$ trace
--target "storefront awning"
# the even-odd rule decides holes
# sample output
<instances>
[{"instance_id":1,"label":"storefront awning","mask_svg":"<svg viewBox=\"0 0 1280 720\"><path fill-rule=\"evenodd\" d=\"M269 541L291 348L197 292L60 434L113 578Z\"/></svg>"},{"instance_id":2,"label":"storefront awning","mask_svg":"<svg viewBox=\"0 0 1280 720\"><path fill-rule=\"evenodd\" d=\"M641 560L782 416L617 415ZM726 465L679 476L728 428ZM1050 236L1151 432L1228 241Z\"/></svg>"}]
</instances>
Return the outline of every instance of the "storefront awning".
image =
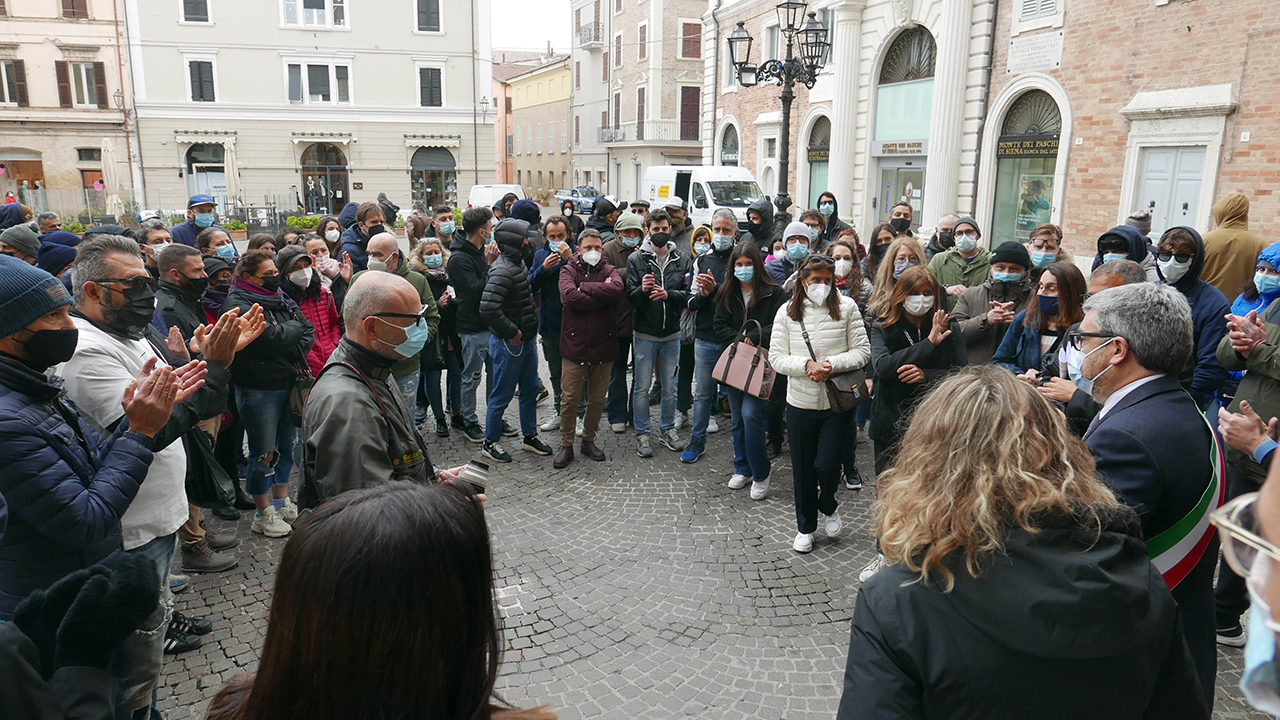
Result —
<instances>
[{"instance_id":1,"label":"storefront awning","mask_svg":"<svg viewBox=\"0 0 1280 720\"><path fill-rule=\"evenodd\" d=\"M414 148L426 147L449 148L460 148L462 136L457 134L404 134L405 147Z\"/></svg>"},{"instance_id":2,"label":"storefront awning","mask_svg":"<svg viewBox=\"0 0 1280 720\"><path fill-rule=\"evenodd\" d=\"M452 153L447 148L427 147L420 147L414 153L411 160L411 170L436 170L451 171L456 169L456 162Z\"/></svg>"},{"instance_id":3,"label":"storefront awning","mask_svg":"<svg viewBox=\"0 0 1280 720\"><path fill-rule=\"evenodd\" d=\"M294 131L292 134L292 141L295 145L304 142L322 142L342 144L345 145L351 143L354 139L352 133L330 132L304 132Z\"/></svg>"}]
</instances>

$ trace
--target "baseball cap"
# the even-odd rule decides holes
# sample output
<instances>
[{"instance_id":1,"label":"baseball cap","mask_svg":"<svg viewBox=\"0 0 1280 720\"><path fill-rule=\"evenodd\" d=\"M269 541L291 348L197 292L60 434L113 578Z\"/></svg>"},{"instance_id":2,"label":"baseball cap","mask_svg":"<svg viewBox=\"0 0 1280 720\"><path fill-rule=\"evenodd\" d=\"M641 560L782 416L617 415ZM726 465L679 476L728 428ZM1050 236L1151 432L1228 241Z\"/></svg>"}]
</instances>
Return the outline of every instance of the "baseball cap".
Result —
<instances>
[{"instance_id":1,"label":"baseball cap","mask_svg":"<svg viewBox=\"0 0 1280 720\"><path fill-rule=\"evenodd\" d=\"M188 204L189 209L196 206L205 204L216 205L216 201L209 195L205 194L199 194L191 197Z\"/></svg>"}]
</instances>

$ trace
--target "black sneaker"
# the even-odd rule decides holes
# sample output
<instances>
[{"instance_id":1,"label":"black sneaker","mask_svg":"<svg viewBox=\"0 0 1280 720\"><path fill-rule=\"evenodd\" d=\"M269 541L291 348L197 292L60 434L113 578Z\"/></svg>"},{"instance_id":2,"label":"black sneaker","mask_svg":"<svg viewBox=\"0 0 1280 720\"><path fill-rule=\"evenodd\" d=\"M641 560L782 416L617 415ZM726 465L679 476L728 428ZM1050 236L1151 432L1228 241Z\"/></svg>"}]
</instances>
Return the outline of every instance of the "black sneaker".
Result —
<instances>
[{"instance_id":1,"label":"black sneaker","mask_svg":"<svg viewBox=\"0 0 1280 720\"><path fill-rule=\"evenodd\" d=\"M461 430L465 430L468 424L461 414L453 413L450 420L452 427Z\"/></svg>"},{"instance_id":2,"label":"black sneaker","mask_svg":"<svg viewBox=\"0 0 1280 720\"><path fill-rule=\"evenodd\" d=\"M482 451L483 456L499 463L508 463L512 462L511 456L503 449L499 443L495 443L485 442Z\"/></svg>"},{"instance_id":3,"label":"black sneaker","mask_svg":"<svg viewBox=\"0 0 1280 720\"><path fill-rule=\"evenodd\" d=\"M173 611L169 626L170 631L177 631L178 633L198 636L207 634L211 632L213 628L213 623L207 619L200 619L190 618L176 611Z\"/></svg>"},{"instance_id":4,"label":"black sneaker","mask_svg":"<svg viewBox=\"0 0 1280 720\"><path fill-rule=\"evenodd\" d=\"M176 654L191 651L197 649L202 646L202 641L199 636L183 633L173 630L172 624L166 632L163 648L164 654Z\"/></svg>"},{"instance_id":5,"label":"black sneaker","mask_svg":"<svg viewBox=\"0 0 1280 720\"><path fill-rule=\"evenodd\" d=\"M1233 626L1225 628L1218 628L1216 631L1216 640L1218 644L1231 647L1245 647L1247 640L1240 623L1236 622Z\"/></svg>"},{"instance_id":6,"label":"black sneaker","mask_svg":"<svg viewBox=\"0 0 1280 720\"><path fill-rule=\"evenodd\" d=\"M511 426L509 422L504 419L503 418L501 435L504 437L515 437L519 435L519 430Z\"/></svg>"},{"instance_id":7,"label":"black sneaker","mask_svg":"<svg viewBox=\"0 0 1280 720\"><path fill-rule=\"evenodd\" d=\"M427 418L427 409L420 406L416 406L413 413L413 419L415 424L421 424L425 422Z\"/></svg>"},{"instance_id":8,"label":"black sneaker","mask_svg":"<svg viewBox=\"0 0 1280 720\"><path fill-rule=\"evenodd\" d=\"M541 404L550 397L549 391L544 387L539 390L539 391L536 397L536 403Z\"/></svg>"},{"instance_id":9,"label":"black sneaker","mask_svg":"<svg viewBox=\"0 0 1280 720\"><path fill-rule=\"evenodd\" d=\"M844 473L844 481L846 489L854 491L860 491L864 486L863 480L858 470L854 468L851 473Z\"/></svg>"},{"instance_id":10,"label":"black sneaker","mask_svg":"<svg viewBox=\"0 0 1280 720\"><path fill-rule=\"evenodd\" d=\"M450 433L449 424L444 418L436 418L436 433L438 437L448 437Z\"/></svg>"},{"instance_id":11,"label":"black sneaker","mask_svg":"<svg viewBox=\"0 0 1280 720\"><path fill-rule=\"evenodd\" d=\"M473 422L465 425L461 428L466 439L474 443L483 443L485 440L485 434L478 422Z\"/></svg>"},{"instance_id":12,"label":"black sneaker","mask_svg":"<svg viewBox=\"0 0 1280 720\"><path fill-rule=\"evenodd\" d=\"M542 456L547 456L552 454L553 450L536 435L532 435L524 438L522 449L536 454Z\"/></svg>"}]
</instances>

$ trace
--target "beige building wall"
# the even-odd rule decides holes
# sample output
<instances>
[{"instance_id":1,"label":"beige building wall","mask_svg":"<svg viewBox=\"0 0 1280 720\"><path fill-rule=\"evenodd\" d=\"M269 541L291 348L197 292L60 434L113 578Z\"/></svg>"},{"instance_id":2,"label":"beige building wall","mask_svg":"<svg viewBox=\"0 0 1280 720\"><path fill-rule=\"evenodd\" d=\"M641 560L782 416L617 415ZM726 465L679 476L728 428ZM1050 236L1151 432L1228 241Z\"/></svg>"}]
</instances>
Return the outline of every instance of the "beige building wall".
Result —
<instances>
[{"instance_id":1,"label":"beige building wall","mask_svg":"<svg viewBox=\"0 0 1280 720\"><path fill-rule=\"evenodd\" d=\"M514 162L517 182L523 186L526 196L543 203L554 204L554 190L570 187L570 144L571 140L570 105L572 75L568 58L562 58L528 72L512 77L509 82L512 95L512 121L516 134Z\"/></svg>"}]
</instances>

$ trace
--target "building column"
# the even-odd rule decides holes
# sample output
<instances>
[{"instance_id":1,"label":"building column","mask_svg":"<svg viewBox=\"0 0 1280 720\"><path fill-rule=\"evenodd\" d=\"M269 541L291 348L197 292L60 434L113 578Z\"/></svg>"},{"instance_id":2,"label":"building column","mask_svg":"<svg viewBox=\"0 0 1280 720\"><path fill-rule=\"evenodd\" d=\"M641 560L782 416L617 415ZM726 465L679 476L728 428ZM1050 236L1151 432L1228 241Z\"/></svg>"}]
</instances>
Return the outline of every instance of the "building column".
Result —
<instances>
[{"instance_id":1,"label":"building column","mask_svg":"<svg viewBox=\"0 0 1280 720\"><path fill-rule=\"evenodd\" d=\"M957 210L962 147L966 81L972 25L973 0L955 0L943 4L943 13L936 38L938 51L936 59L923 210L922 217L913 219L926 227L932 227L942 215Z\"/></svg>"},{"instance_id":2,"label":"building column","mask_svg":"<svg viewBox=\"0 0 1280 720\"><path fill-rule=\"evenodd\" d=\"M831 30L832 56L838 64L833 79L835 84L831 122L831 138L829 160L828 188L836 197L846 221L857 216L854 211L856 202L853 191L858 100L857 95L860 76L860 58L859 54L862 19L867 0L844 0L835 6L835 27Z\"/></svg>"}]
</instances>

